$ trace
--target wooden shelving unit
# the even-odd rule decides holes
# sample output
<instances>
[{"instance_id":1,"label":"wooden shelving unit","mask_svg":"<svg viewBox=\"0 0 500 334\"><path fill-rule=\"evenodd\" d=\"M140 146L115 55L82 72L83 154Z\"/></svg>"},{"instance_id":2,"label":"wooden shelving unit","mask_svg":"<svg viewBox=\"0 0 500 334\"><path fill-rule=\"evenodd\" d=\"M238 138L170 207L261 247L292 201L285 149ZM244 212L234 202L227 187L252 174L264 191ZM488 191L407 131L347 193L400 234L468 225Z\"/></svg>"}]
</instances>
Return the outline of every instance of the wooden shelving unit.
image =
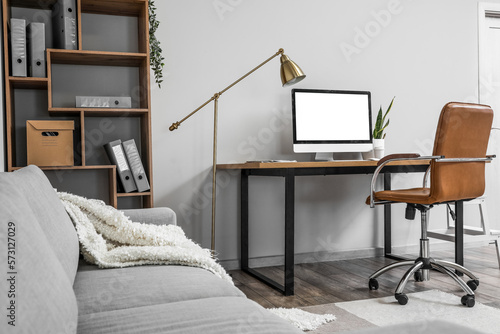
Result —
<instances>
[{"instance_id":1,"label":"wooden shelving unit","mask_svg":"<svg viewBox=\"0 0 500 334\"><path fill-rule=\"evenodd\" d=\"M66 50L54 49L47 49L47 58L51 60L52 63L65 64L93 65L108 66L139 66L144 65L147 61L148 57L148 53L134 53L94 51Z\"/></svg>"},{"instance_id":2,"label":"wooden shelving unit","mask_svg":"<svg viewBox=\"0 0 500 334\"><path fill-rule=\"evenodd\" d=\"M48 85L48 80L47 78L43 78L27 77L26 78L20 77L9 77L8 80L9 81L12 88L27 89L47 89Z\"/></svg>"},{"instance_id":3,"label":"wooden shelving unit","mask_svg":"<svg viewBox=\"0 0 500 334\"><path fill-rule=\"evenodd\" d=\"M107 117L120 116L141 115L146 114L150 111L147 109L125 109L103 108L56 108L52 107L48 109L49 113L55 115L59 114L60 115L78 114L81 112L83 112L87 118L88 117L106 116Z\"/></svg>"},{"instance_id":4,"label":"wooden shelving unit","mask_svg":"<svg viewBox=\"0 0 500 334\"><path fill-rule=\"evenodd\" d=\"M56 177L62 180L58 185L59 190L85 194L87 188L107 189L107 198L101 198L116 207L120 207L120 202L132 199L133 207L153 207L151 128L148 5L148 0L76 0L78 50L55 49L49 44L46 51L47 78L21 77L14 77L10 75L9 21L11 17L24 18L28 22L42 22L38 20L45 12L46 29L51 29L50 18L50 11L56 0L2 0L3 18L3 30L6 118L7 170L13 171L26 166L26 148L22 140L26 130L21 126L26 117L38 117L42 119L71 119L75 121L75 165L70 167L41 167L46 174L55 173ZM77 67L81 66L98 67L100 72L112 67L129 68L137 73L138 81L129 85L133 86L133 94L128 91L122 93L123 96L132 96L133 100L132 108L123 109L107 108L80 108L56 101L58 79L53 67L60 65ZM117 168L109 163L102 147L106 142L116 139L126 140L132 137L136 139L151 188L149 192L137 193L117 193ZM103 22L112 21L113 17L130 17L133 27L138 33L133 39L138 41L133 51L127 50L105 51L92 49L91 43L85 44L87 37L83 31L84 17L102 17ZM32 111L23 105L31 103L23 98L16 99L17 94L23 96L33 94L36 99L46 99L46 105L41 107L33 100L31 105L36 105L38 110ZM108 129L115 128L111 134L102 130L98 141L96 137L92 119L104 121ZM84 173L89 172L107 172L107 184L95 184L95 178ZM117 94L106 93L108 86L99 87L100 95L113 96ZM81 84L100 86L98 80ZM73 187L78 181L83 185L78 189L71 189L70 183ZM23 11L30 13L37 12L41 15L25 15ZM127 126L113 126L128 121ZM82 78L74 77L77 86ZM126 207L132 206L128 202Z\"/></svg>"}]
</instances>

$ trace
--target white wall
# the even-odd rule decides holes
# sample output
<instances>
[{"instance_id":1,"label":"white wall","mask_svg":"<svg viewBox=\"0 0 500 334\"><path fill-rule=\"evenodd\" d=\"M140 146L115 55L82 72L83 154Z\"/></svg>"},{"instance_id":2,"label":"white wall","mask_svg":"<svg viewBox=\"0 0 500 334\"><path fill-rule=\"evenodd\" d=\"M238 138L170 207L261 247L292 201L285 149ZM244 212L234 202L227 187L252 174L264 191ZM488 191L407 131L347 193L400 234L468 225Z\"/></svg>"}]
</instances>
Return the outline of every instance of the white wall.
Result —
<instances>
[{"instance_id":1,"label":"white wall","mask_svg":"<svg viewBox=\"0 0 500 334\"><path fill-rule=\"evenodd\" d=\"M447 101L477 101L478 62L477 49L477 0L427 0L309 0L163 0L156 3L161 24L158 33L166 60L164 85L152 89L155 206L170 206L177 212L179 224L189 236L206 247L210 247L211 204L210 199L213 114L211 104L187 121L175 132L167 131L170 124L181 119L212 96L282 47L289 56L302 67L308 77L296 87L309 88L368 90L372 92L373 114L382 104L385 109L392 98L396 96L386 140L386 153L415 152L430 154L439 112ZM292 148L290 88L282 88L279 79L279 60L275 59L226 93L219 99L219 163L236 162L258 159L286 159L311 160L310 154L294 154ZM303 177L296 181L296 254L323 251L347 251L382 247L381 207L374 210L363 204L368 192L370 176L354 176ZM261 179L251 181L251 256L271 256L283 253L283 179ZM221 260L230 260L239 258L239 178L227 173L220 173L217 203L217 249ZM394 207L394 245L417 244L419 231L418 221L412 224L404 221L404 207ZM413 184L399 175L392 184L402 187ZM433 215L444 217L444 211L438 208ZM413 176L408 179L418 186L420 179ZM353 51L349 56L342 48Z\"/></svg>"}]
</instances>

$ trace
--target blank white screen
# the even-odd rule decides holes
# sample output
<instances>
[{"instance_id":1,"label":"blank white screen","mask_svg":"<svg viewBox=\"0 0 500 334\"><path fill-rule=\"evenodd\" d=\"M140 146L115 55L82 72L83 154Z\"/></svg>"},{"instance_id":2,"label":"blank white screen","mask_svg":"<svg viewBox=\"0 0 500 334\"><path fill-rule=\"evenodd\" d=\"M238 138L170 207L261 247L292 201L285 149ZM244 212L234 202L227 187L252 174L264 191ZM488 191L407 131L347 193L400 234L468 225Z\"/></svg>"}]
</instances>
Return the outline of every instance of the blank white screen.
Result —
<instances>
[{"instance_id":1,"label":"blank white screen","mask_svg":"<svg viewBox=\"0 0 500 334\"><path fill-rule=\"evenodd\" d=\"M368 95L364 94L295 92L296 141L339 141L362 140L370 140L369 115L369 102Z\"/></svg>"}]
</instances>

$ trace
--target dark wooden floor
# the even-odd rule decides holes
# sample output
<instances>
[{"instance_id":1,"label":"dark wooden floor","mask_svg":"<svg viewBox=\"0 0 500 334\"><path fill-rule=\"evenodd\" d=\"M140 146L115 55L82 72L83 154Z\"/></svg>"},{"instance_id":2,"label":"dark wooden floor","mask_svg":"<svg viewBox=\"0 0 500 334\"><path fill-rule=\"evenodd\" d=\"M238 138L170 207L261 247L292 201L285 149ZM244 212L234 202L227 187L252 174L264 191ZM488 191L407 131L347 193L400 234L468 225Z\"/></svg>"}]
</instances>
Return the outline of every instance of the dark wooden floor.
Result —
<instances>
[{"instance_id":1,"label":"dark wooden floor","mask_svg":"<svg viewBox=\"0 0 500 334\"><path fill-rule=\"evenodd\" d=\"M397 268L379 277L379 289L375 291L368 290L368 276L384 265L393 261L383 257L358 259L295 265L295 295L286 297L258 280L239 270L231 271L235 285L251 299L265 307L298 307L382 297L393 295L397 284L407 268ZM476 291L476 302L500 308L500 270L498 264L494 245L465 249L465 266L479 277L480 285ZM460 287L450 278L436 271L431 271L431 281L417 283L410 279L404 293L408 293L436 289L461 296L464 294ZM283 280L283 267L270 267L259 269L263 273L279 282ZM434 258L453 261L454 255L453 251L441 251L431 253Z\"/></svg>"}]
</instances>

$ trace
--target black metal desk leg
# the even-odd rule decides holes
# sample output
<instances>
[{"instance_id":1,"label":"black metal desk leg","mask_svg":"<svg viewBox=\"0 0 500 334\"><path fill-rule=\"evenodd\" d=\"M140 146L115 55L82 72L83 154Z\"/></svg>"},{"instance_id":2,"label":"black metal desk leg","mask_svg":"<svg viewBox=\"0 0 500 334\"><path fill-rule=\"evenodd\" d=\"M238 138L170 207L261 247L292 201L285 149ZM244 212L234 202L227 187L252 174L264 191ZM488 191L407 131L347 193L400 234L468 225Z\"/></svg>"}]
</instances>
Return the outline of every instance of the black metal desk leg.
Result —
<instances>
[{"instance_id":1,"label":"black metal desk leg","mask_svg":"<svg viewBox=\"0 0 500 334\"><path fill-rule=\"evenodd\" d=\"M392 228L391 224L392 220L392 213L390 204L385 204L384 207L384 251L385 255L392 254ZM384 190L391 190L391 173L384 173Z\"/></svg>"},{"instance_id":2,"label":"black metal desk leg","mask_svg":"<svg viewBox=\"0 0 500 334\"><path fill-rule=\"evenodd\" d=\"M248 225L249 217L248 218L249 205L248 196L249 198L248 176L248 172L245 170L241 170L241 190L240 199L241 203L240 208L240 231L241 237L240 241L241 259L241 266L242 270L247 270L249 265L249 229Z\"/></svg>"},{"instance_id":3,"label":"black metal desk leg","mask_svg":"<svg viewBox=\"0 0 500 334\"><path fill-rule=\"evenodd\" d=\"M281 170L278 175L285 177L285 263L284 284L282 285L266 276L255 269L249 267L249 176L253 174L248 170L241 170L241 191L240 195L241 205L240 230L241 236L241 269L245 272L283 293L286 297L294 294L294 182L295 172L288 170Z\"/></svg>"},{"instance_id":4,"label":"black metal desk leg","mask_svg":"<svg viewBox=\"0 0 500 334\"><path fill-rule=\"evenodd\" d=\"M455 263L463 266L464 260L463 244L464 242L464 229L463 206L463 201L455 201L455 211L456 215L455 226ZM457 274L462 275L459 271Z\"/></svg>"},{"instance_id":5,"label":"black metal desk leg","mask_svg":"<svg viewBox=\"0 0 500 334\"><path fill-rule=\"evenodd\" d=\"M288 169L285 178L285 269L284 286L285 290L284 293L286 297L294 294L294 207L295 177L293 169Z\"/></svg>"}]
</instances>

